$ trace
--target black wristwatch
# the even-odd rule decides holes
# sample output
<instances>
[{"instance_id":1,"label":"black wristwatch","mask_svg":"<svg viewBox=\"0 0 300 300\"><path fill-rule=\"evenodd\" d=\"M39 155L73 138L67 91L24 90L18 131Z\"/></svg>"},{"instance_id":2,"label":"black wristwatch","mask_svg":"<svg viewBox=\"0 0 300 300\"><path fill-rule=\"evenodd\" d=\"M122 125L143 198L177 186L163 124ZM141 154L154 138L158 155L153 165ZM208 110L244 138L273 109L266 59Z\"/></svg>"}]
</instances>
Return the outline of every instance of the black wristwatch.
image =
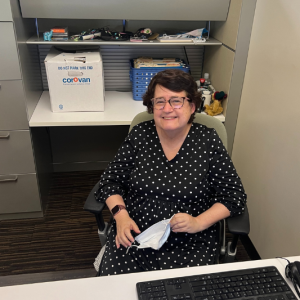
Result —
<instances>
[{"instance_id":1,"label":"black wristwatch","mask_svg":"<svg viewBox=\"0 0 300 300\"><path fill-rule=\"evenodd\" d=\"M117 214L123 209L126 209L126 207L122 205L117 205L113 207L111 211L111 212L113 216L113 217Z\"/></svg>"}]
</instances>

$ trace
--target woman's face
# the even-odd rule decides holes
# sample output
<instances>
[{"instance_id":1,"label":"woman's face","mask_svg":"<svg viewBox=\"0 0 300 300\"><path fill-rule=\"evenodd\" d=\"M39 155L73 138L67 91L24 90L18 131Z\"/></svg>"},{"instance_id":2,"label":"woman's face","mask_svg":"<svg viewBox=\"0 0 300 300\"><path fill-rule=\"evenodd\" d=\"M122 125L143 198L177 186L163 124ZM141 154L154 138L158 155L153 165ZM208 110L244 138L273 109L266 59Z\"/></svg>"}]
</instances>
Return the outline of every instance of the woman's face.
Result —
<instances>
[{"instance_id":1,"label":"woman's face","mask_svg":"<svg viewBox=\"0 0 300 300\"><path fill-rule=\"evenodd\" d=\"M156 126L158 130L162 130L168 133L175 133L176 131L180 132L180 131L185 129L189 126L188 123L192 113L194 113L195 109L194 103L191 103L185 99L182 107L177 109L173 109L169 102L166 103L164 108L160 110L153 108L153 113ZM185 91L177 92L172 91L160 85L156 85L154 96L154 98L159 98L163 97L167 101L172 97L187 97L187 93Z\"/></svg>"}]
</instances>

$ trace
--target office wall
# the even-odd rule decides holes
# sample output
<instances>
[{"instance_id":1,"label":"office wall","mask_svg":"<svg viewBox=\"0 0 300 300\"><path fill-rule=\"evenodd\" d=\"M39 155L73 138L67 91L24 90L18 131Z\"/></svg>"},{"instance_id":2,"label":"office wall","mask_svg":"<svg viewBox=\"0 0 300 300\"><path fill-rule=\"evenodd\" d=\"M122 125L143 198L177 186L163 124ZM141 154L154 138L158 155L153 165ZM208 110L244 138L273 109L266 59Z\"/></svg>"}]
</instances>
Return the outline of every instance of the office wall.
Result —
<instances>
[{"instance_id":1,"label":"office wall","mask_svg":"<svg viewBox=\"0 0 300 300\"><path fill-rule=\"evenodd\" d=\"M245 71L251 34L255 8L257 0L231 0L228 16L226 22L213 22L212 25L211 35L222 42L222 47L214 48L215 54L205 53L203 66L203 72L207 72L211 74L211 81L214 87L218 90L223 90L228 94L228 98L222 102L224 111L223 112L226 118L225 125L228 136L228 151L231 156L238 114Z\"/></svg>"},{"instance_id":2,"label":"office wall","mask_svg":"<svg viewBox=\"0 0 300 300\"><path fill-rule=\"evenodd\" d=\"M235 52L223 45L216 47L212 47L209 49L205 49L204 61L203 66L203 74L207 72L210 74L210 78L213 86L219 91L223 91L228 94L230 89L230 85L232 77L233 66L235 54ZM224 116L226 117L227 99L222 102ZM228 97L228 101L230 101L230 94Z\"/></svg>"},{"instance_id":3,"label":"office wall","mask_svg":"<svg viewBox=\"0 0 300 300\"><path fill-rule=\"evenodd\" d=\"M230 84L232 77L233 66L239 27L242 4L243 0L231 0L226 21L221 21L211 22L211 36L223 43L223 45L219 47L215 47L206 52L204 58L204 64L203 73L207 72L210 74L210 78L213 85L217 90L226 92L228 94L230 90ZM230 101L230 94L229 98L223 102L223 113L226 117L227 107L227 102Z\"/></svg>"},{"instance_id":4,"label":"office wall","mask_svg":"<svg viewBox=\"0 0 300 300\"><path fill-rule=\"evenodd\" d=\"M300 255L300 240L299 236L300 220L300 186L299 182L300 174L300 157L299 153L300 145L300 119L299 115L300 107L298 92L300 73L300 21L299 17L300 5L299 0L257 0L244 83L235 136L232 157L238 172L241 177L248 195L248 203L250 214L251 227L250 238L262 258L281 256Z\"/></svg>"},{"instance_id":5,"label":"office wall","mask_svg":"<svg viewBox=\"0 0 300 300\"><path fill-rule=\"evenodd\" d=\"M209 73L212 84L219 91L223 91L228 94L230 89L230 85L236 46L237 37L239 28L240 16L243 0L231 0L226 21L221 21L211 22L211 36L223 43L222 46L211 49L205 53L203 65L203 73ZM229 98L223 102L223 113L226 117L227 101L230 101L230 94Z\"/></svg>"}]
</instances>

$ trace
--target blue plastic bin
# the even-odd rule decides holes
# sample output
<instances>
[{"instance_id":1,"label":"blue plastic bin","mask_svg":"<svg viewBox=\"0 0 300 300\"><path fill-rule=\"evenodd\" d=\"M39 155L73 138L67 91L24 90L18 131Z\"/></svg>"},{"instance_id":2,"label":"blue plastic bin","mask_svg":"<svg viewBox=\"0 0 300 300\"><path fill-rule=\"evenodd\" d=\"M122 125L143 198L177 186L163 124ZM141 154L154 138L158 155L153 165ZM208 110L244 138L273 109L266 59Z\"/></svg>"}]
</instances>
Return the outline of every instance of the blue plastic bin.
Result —
<instances>
[{"instance_id":1,"label":"blue plastic bin","mask_svg":"<svg viewBox=\"0 0 300 300\"><path fill-rule=\"evenodd\" d=\"M132 89L133 99L136 100L142 100L142 98L147 89L150 82L153 76L157 73L164 70L169 69L177 69L181 70L185 72L189 72L190 68L187 64L183 67L164 67L134 68L133 65L133 61L135 60L130 60L130 80L132 84Z\"/></svg>"}]
</instances>

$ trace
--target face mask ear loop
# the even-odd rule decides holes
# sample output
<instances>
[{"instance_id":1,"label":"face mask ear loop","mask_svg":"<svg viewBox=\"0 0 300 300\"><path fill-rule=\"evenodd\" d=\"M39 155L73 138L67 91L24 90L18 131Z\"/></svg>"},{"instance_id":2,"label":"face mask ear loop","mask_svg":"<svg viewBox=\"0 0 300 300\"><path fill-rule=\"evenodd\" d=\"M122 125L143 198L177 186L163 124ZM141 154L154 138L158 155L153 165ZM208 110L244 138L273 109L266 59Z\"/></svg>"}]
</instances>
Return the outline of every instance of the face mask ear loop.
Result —
<instances>
[{"instance_id":1,"label":"face mask ear loop","mask_svg":"<svg viewBox=\"0 0 300 300\"><path fill-rule=\"evenodd\" d=\"M138 246L136 245L132 245L129 247L127 247L126 253L127 255L129 250L131 247L135 247L138 248Z\"/></svg>"}]
</instances>

